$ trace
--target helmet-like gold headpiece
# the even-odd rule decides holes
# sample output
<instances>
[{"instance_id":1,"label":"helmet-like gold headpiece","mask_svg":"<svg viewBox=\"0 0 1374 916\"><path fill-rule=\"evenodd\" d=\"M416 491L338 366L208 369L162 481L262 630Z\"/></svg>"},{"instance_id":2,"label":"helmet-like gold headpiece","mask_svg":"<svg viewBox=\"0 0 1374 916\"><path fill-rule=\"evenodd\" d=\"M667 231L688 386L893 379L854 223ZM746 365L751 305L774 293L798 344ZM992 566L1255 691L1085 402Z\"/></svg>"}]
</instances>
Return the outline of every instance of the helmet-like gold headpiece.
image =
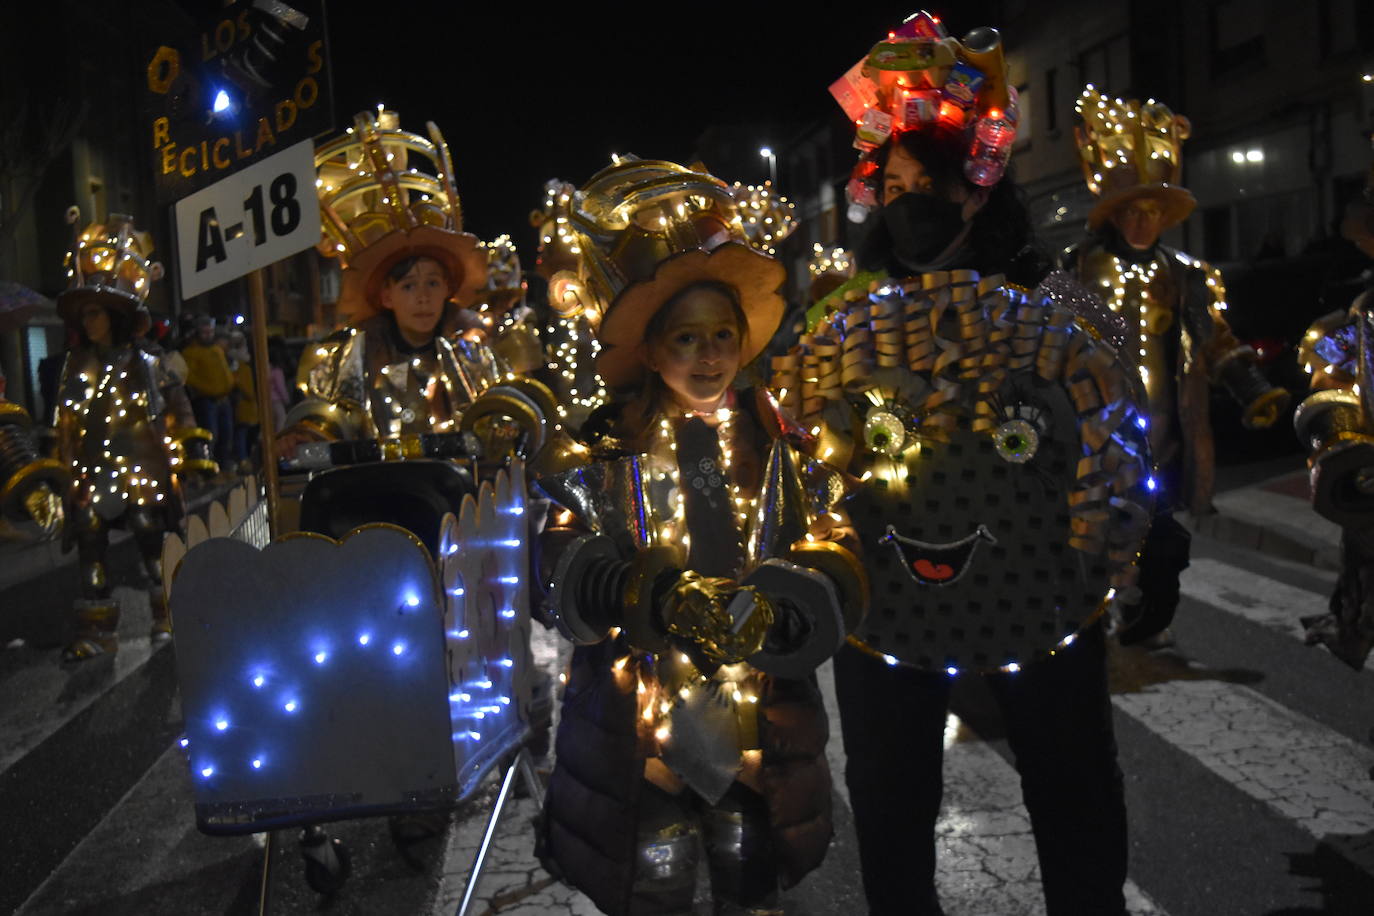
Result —
<instances>
[{"instance_id":1,"label":"helmet-like gold headpiece","mask_svg":"<svg viewBox=\"0 0 1374 916\"><path fill-rule=\"evenodd\" d=\"M378 112L360 112L346 133L316 149L317 185L323 222L322 253L339 258L345 269L339 306L345 320L356 321L375 311L386 272L399 261L414 256L433 257L449 271L453 298L461 304L470 304L486 279L486 256L479 251L476 236L462 232L462 210L453 182L453 168L446 143L435 123L427 123L429 139L399 129L398 114L379 108Z\"/></svg>"},{"instance_id":2,"label":"helmet-like gold headpiece","mask_svg":"<svg viewBox=\"0 0 1374 916\"><path fill-rule=\"evenodd\" d=\"M566 315L584 314L603 344L597 368L610 387L632 383L642 370L636 352L651 316L678 290L694 282L719 281L735 289L749 325L745 351L746 361L767 343L781 317L783 302L776 292L786 274L779 263L749 243L736 198L729 185L699 168L621 156L574 192L569 185L550 183L551 206L541 217L545 260L572 266L551 272L549 304Z\"/></svg>"},{"instance_id":3,"label":"helmet-like gold headpiece","mask_svg":"<svg viewBox=\"0 0 1374 916\"><path fill-rule=\"evenodd\" d=\"M1088 190L1101 198L1088 220L1095 230L1119 207L1142 197L1157 199L1164 207L1164 228L1185 220L1196 204L1190 192L1178 185L1181 174L1181 148L1191 129L1189 120L1151 98L1145 102L1106 97L1089 83L1075 106L1084 124L1075 131Z\"/></svg>"},{"instance_id":4,"label":"helmet-like gold headpiece","mask_svg":"<svg viewBox=\"0 0 1374 916\"><path fill-rule=\"evenodd\" d=\"M132 216L111 213L104 223L91 223L75 234L74 244L65 261L70 286L57 297L58 313L69 322L78 322L81 305L88 301L96 300L107 306L132 311L142 308L153 282L163 277L162 264L147 259L153 247L149 234L136 230ZM75 227L80 219L80 209L73 205L67 210L66 221Z\"/></svg>"}]
</instances>

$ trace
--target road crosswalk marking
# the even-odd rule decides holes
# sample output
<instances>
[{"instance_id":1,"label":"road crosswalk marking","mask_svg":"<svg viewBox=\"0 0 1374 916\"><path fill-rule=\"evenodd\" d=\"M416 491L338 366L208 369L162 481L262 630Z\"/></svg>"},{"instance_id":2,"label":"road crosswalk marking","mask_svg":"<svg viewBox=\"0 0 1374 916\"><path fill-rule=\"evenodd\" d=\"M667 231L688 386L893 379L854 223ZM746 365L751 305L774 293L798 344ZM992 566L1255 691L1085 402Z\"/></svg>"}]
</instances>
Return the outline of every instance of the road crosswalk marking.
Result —
<instances>
[{"instance_id":1,"label":"road crosswalk marking","mask_svg":"<svg viewBox=\"0 0 1374 916\"><path fill-rule=\"evenodd\" d=\"M1138 692L1114 695L1114 705L1239 790L1265 804L1318 838L1334 835L1359 835L1374 831L1374 783L1368 776L1374 761L1374 751L1244 686L1216 680L1179 680L1152 685Z\"/></svg>"},{"instance_id":2,"label":"road crosswalk marking","mask_svg":"<svg viewBox=\"0 0 1374 916\"><path fill-rule=\"evenodd\" d=\"M1299 618L1326 612L1327 596L1275 580L1223 562L1207 558L1194 558L1179 578L1183 594L1222 610L1228 611L1264 627L1302 640L1305 632Z\"/></svg>"}]
</instances>

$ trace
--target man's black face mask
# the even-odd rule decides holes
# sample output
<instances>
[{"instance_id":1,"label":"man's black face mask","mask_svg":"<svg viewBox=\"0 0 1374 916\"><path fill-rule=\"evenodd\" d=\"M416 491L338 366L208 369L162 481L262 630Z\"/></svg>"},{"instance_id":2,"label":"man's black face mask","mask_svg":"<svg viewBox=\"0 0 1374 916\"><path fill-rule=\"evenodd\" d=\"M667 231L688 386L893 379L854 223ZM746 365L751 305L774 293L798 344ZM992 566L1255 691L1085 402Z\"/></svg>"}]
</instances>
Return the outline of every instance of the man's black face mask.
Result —
<instances>
[{"instance_id":1,"label":"man's black face mask","mask_svg":"<svg viewBox=\"0 0 1374 916\"><path fill-rule=\"evenodd\" d=\"M878 220L872 227L860 247L860 260L862 264L885 268L895 274L917 272L927 267L947 248L963 228L962 205L931 194L904 193L881 209Z\"/></svg>"}]
</instances>

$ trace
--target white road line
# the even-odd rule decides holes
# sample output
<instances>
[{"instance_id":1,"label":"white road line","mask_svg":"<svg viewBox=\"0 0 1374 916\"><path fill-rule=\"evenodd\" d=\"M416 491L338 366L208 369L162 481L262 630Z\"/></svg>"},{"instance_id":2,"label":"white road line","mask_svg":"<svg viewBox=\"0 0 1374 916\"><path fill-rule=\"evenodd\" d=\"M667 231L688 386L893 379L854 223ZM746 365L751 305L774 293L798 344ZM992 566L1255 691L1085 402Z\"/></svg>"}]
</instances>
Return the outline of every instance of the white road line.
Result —
<instances>
[{"instance_id":1,"label":"white road line","mask_svg":"<svg viewBox=\"0 0 1374 916\"><path fill-rule=\"evenodd\" d=\"M135 618L134 624L121 627L120 648L110 663L97 659L73 668L60 667L57 653L48 653L35 664L14 673L3 682L5 703L0 705L0 774L5 771L76 716L115 687L126 677L143 666L153 652L147 633L149 616L146 591L122 587L114 590L127 618ZM100 665L112 665L108 679L72 697L68 696L70 682L87 677ZM133 635L135 625L139 625L138 635Z\"/></svg>"},{"instance_id":2,"label":"white road line","mask_svg":"<svg viewBox=\"0 0 1374 916\"><path fill-rule=\"evenodd\" d=\"M1045 911L1035 846L1028 813L1022 802L1019 776L1009 763L950 714L947 724L944 763L944 796L937 826L937 887L944 910L964 916L1043 916ZM827 662L817 672L831 727L827 756L837 792L848 807L851 801L844 780L845 759L841 738L832 664ZM1129 879L1124 890L1130 916L1164 916L1164 911Z\"/></svg>"},{"instance_id":3,"label":"white road line","mask_svg":"<svg viewBox=\"0 0 1374 916\"><path fill-rule=\"evenodd\" d=\"M1194 558L1179 578L1183 594L1222 610L1228 611L1269 629L1303 640L1304 630L1299 618L1324 613L1329 605L1327 595L1292 586L1229 564L1206 558Z\"/></svg>"},{"instance_id":4,"label":"white road line","mask_svg":"<svg viewBox=\"0 0 1374 916\"><path fill-rule=\"evenodd\" d=\"M1137 693L1114 695L1114 705L1244 793L1263 802L1319 839L1332 835L1362 835L1374 830L1374 783L1368 776L1374 761L1374 748L1365 747L1247 687L1215 681L1190 680L1159 683Z\"/></svg>"}]
</instances>

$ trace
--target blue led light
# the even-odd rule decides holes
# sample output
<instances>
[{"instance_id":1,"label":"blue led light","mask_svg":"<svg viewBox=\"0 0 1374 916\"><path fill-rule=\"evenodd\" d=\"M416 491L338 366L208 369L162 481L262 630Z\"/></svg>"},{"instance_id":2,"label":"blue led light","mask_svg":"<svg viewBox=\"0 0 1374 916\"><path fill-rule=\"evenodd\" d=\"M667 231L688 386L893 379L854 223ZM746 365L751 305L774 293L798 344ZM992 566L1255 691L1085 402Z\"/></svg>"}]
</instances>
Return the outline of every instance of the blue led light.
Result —
<instances>
[{"instance_id":1,"label":"blue led light","mask_svg":"<svg viewBox=\"0 0 1374 916\"><path fill-rule=\"evenodd\" d=\"M500 616L506 619L513 619L516 615L516 611L512 608L507 608L500 611Z\"/></svg>"},{"instance_id":2,"label":"blue led light","mask_svg":"<svg viewBox=\"0 0 1374 916\"><path fill-rule=\"evenodd\" d=\"M252 760L251 764L254 769L260 769L262 766L262 762L261 758L256 758Z\"/></svg>"},{"instance_id":3,"label":"blue led light","mask_svg":"<svg viewBox=\"0 0 1374 916\"><path fill-rule=\"evenodd\" d=\"M508 705L511 703L511 699L506 696L501 696L499 699L503 705Z\"/></svg>"},{"instance_id":4,"label":"blue led light","mask_svg":"<svg viewBox=\"0 0 1374 916\"><path fill-rule=\"evenodd\" d=\"M188 738L183 737L179 740L179 744L183 749L188 747L190 742Z\"/></svg>"},{"instance_id":5,"label":"blue led light","mask_svg":"<svg viewBox=\"0 0 1374 916\"><path fill-rule=\"evenodd\" d=\"M405 598L405 604L410 607L417 607L420 603L420 598L414 593L408 593Z\"/></svg>"},{"instance_id":6,"label":"blue led light","mask_svg":"<svg viewBox=\"0 0 1374 916\"><path fill-rule=\"evenodd\" d=\"M498 541L496 545L511 548L517 548L521 546L522 542L519 538L507 539Z\"/></svg>"},{"instance_id":7,"label":"blue led light","mask_svg":"<svg viewBox=\"0 0 1374 916\"><path fill-rule=\"evenodd\" d=\"M214 769L213 766L204 766L200 771L202 777L207 778L211 777L214 773Z\"/></svg>"},{"instance_id":8,"label":"blue led light","mask_svg":"<svg viewBox=\"0 0 1374 916\"><path fill-rule=\"evenodd\" d=\"M449 695L450 702L466 702L471 700L470 694L464 692L460 692Z\"/></svg>"},{"instance_id":9,"label":"blue led light","mask_svg":"<svg viewBox=\"0 0 1374 916\"><path fill-rule=\"evenodd\" d=\"M1157 487L1157 482L1155 478L1151 476L1147 478L1146 483L1146 488L1152 492L1156 491Z\"/></svg>"},{"instance_id":10,"label":"blue led light","mask_svg":"<svg viewBox=\"0 0 1374 916\"><path fill-rule=\"evenodd\" d=\"M959 672L957 668L953 666L950 666L945 669L947 675L951 677L957 676Z\"/></svg>"},{"instance_id":11,"label":"blue led light","mask_svg":"<svg viewBox=\"0 0 1374 916\"><path fill-rule=\"evenodd\" d=\"M368 633L363 633L358 636L358 641L360 645L365 646L369 644L372 636Z\"/></svg>"},{"instance_id":12,"label":"blue led light","mask_svg":"<svg viewBox=\"0 0 1374 916\"><path fill-rule=\"evenodd\" d=\"M1148 426L1148 422L1145 416L1137 416L1136 420L1136 424L1140 429L1145 430Z\"/></svg>"},{"instance_id":13,"label":"blue led light","mask_svg":"<svg viewBox=\"0 0 1374 916\"><path fill-rule=\"evenodd\" d=\"M506 668L512 668L514 663L512 659L508 658L502 658L497 663Z\"/></svg>"},{"instance_id":14,"label":"blue led light","mask_svg":"<svg viewBox=\"0 0 1374 916\"><path fill-rule=\"evenodd\" d=\"M228 727L229 723L224 717L216 720L214 724L216 729L220 731L225 731Z\"/></svg>"},{"instance_id":15,"label":"blue led light","mask_svg":"<svg viewBox=\"0 0 1374 916\"><path fill-rule=\"evenodd\" d=\"M316 664L322 664L326 661L327 657L327 653L323 651L318 651L314 656L314 660Z\"/></svg>"},{"instance_id":16,"label":"blue led light","mask_svg":"<svg viewBox=\"0 0 1374 916\"><path fill-rule=\"evenodd\" d=\"M226 90L220 89L216 94L213 101L212 110L216 113L220 113L225 111L230 107L231 103L230 98Z\"/></svg>"},{"instance_id":17,"label":"blue led light","mask_svg":"<svg viewBox=\"0 0 1374 916\"><path fill-rule=\"evenodd\" d=\"M892 655L884 654L882 657L885 662L890 666L894 666L898 664L898 659Z\"/></svg>"},{"instance_id":18,"label":"blue led light","mask_svg":"<svg viewBox=\"0 0 1374 916\"><path fill-rule=\"evenodd\" d=\"M470 739L474 740L481 740L481 734L478 732L469 730L467 734Z\"/></svg>"},{"instance_id":19,"label":"blue led light","mask_svg":"<svg viewBox=\"0 0 1374 916\"><path fill-rule=\"evenodd\" d=\"M460 630L452 630L446 631L446 637L454 639L467 639L471 632L467 629L462 629Z\"/></svg>"},{"instance_id":20,"label":"blue led light","mask_svg":"<svg viewBox=\"0 0 1374 916\"><path fill-rule=\"evenodd\" d=\"M451 555L457 552L458 548L458 544L450 544L445 551L446 555Z\"/></svg>"},{"instance_id":21,"label":"blue led light","mask_svg":"<svg viewBox=\"0 0 1374 916\"><path fill-rule=\"evenodd\" d=\"M394 655L399 656L405 652L405 643L398 642L392 645L392 651Z\"/></svg>"},{"instance_id":22,"label":"blue led light","mask_svg":"<svg viewBox=\"0 0 1374 916\"><path fill-rule=\"evenodd\" d=\"M475 682L475 686L476 686L482 689L489 689L493 686L491 680L483 680Z\"/></svg>"},{"instance_id":23,"label":"blue led light","mask_svg":"<svg viewBox=\"0 0 1374 916\"><path fill-rule=\"evenodd\" d=\"M485 713L479 709L478 711L474 712L473 716L478 719L485 719Z\"/></svg>"},{"instance_id":24,"label":"blue led light","mask_svg":"<svg viewBox=\"0 0 1374 916\"><path fill-rule=\"evenodd\" d=\"M290 713L294 713L298 708L298 704L296 700L293 699L286 702L283 707L284 711Z\"/></svg>"},{"instance_id":25,"label":"blue led light","mask_svg":"<svg viewBox=\"0 0 1374 916\"><path fill-rule=\"evenodd\" d=\"M498 581L504 584L513 585L518 585L520 581L519 576L501 576Z\"/></svg>"},{"instance_id":26,"label":"blue led light","mask_svg":"<svg viewBox=\"0 0 1374 916\"><path fill-rule=\"evenodd\" d=\"M448 594L455 597L460 597L464 596L465 592L464 588L460 587L456 587L448 590Z\"/></svg>"},{"instance_id":27,"label":"blue led light","mask_svg":"<svg viewBox=\"0 0 1374 916\"><path fill-rule=\"evenodd\" d=\"M525 510L523 506L515 505L508 508L504 511L508 514L518 516L523 515Z\"/></svg>"},{"instance_id":28,"label":"blue led light","mask_svg":"<svg viewBox=\"0 0 1374 916\"><path fill-rule=\"evenodd\" d=\"M264 676L260 674L253 676L252 683L255 688L261 688L265 682Z\"/></svg>"}]
</instances>

